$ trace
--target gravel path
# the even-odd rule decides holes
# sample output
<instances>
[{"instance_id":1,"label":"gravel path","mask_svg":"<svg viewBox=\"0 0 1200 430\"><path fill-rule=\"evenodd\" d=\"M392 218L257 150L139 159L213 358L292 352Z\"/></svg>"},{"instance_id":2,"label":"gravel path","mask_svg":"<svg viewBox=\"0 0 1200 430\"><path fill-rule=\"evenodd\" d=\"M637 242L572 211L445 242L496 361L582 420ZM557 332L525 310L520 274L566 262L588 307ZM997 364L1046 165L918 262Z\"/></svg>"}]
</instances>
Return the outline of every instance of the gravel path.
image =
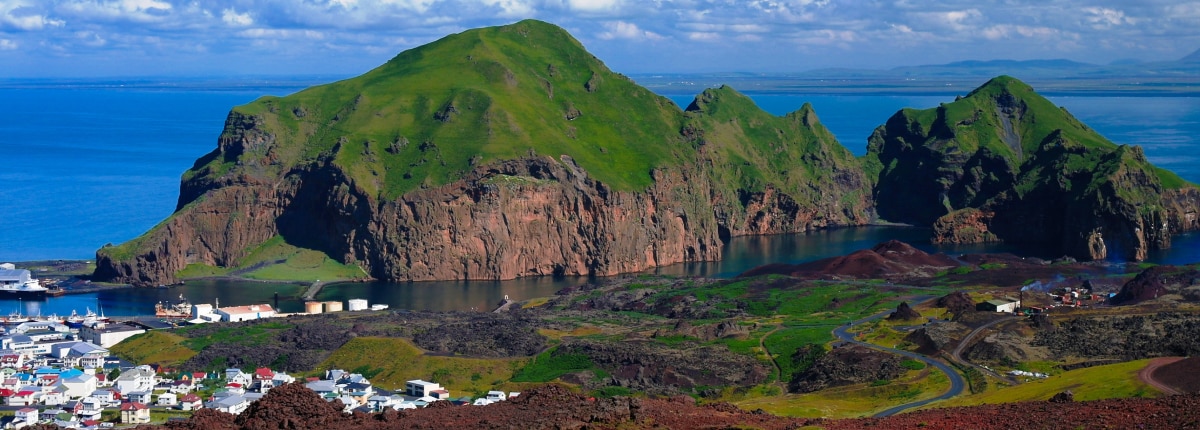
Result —
<instances>
[{"instance_id":1,"label":"gravel path","mask_svg":"<svg viewBox=\"0 0 1200 430\"><path fill-rule=\"evenodd\" d=\"M1184 359L1184 357L1159 357L1151 360L1147 366L1141 370L1138 374L1139 379L1144 382L1167 395L1173 395L1182 394L1180 391L1160 381L1156 380L1153 376L1154 371L1161 367Z\"/></svg>"}]
</instances>

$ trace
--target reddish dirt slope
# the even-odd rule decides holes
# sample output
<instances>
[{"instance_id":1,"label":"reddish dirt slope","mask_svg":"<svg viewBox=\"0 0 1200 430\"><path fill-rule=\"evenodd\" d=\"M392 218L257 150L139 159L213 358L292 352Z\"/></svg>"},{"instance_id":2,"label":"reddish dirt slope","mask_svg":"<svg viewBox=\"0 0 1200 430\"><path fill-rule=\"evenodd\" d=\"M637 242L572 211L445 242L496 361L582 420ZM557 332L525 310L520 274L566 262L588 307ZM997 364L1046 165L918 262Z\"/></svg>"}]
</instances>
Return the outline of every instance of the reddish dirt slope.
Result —
<instances>
[{"instance_id":1,"label":"reddish dirt slope","mask_svg":"<svg viewBox=\"0 0 1200 430\"><path fill-rule=\"evenodd\" d=\"M1189 357L1187 358L1166 359L1163 364L1150 372L1150 376L1153 381L1182 393L1200 393L1200 357Z\"/></svg>"},{"instance_id":2,"label":"reddish dirt slope","mask_svg":"<svg viewBox=\"0 0 1200 430\"><path fill-rule=\"evenodd\" d=\"M957 262L942 254L932 255L899 241L894 240L881 243L868 250L859 250L847 255L834 257L796 265L776 264L761 266L742 274L742 276L754 276L766 274L781 274L798 277L811 278L836 277L849 278L884 278L902 276L927 276L946 268L960 266Z\"/></svg>"},{"instance_id":3,"label":"reddish dirt slope","mask_svg":"<svg viewBox=\"0 0 1200 430\"><path fill-rule=\"evenodd\" d=\"M920 411L881 419L822 420L793 419L743 411L727 404L697 406L688 398L664 399L635 399L623 398L592 400L558 386L538 387L512 400L487 406L453 406L446 402L438 402L426 409L370 415L340 413L340 403L328 403L299 383L274 389L239 417L203 409L190 420L159 426L141 426L142 429L190 429L201 430L256 429L439 429L455 428L510 429L573 428L614 429L642 428L709 429L739 428L784 429L811 425L832 430L869 428L882 429L918 428L987 430L992 429L1101 428L1183 429L1200 427L1200 395L1183 395L1154 399L1129 399L1074 403L1069 405L1039 402Z\"/></svg>"}]
</instances>

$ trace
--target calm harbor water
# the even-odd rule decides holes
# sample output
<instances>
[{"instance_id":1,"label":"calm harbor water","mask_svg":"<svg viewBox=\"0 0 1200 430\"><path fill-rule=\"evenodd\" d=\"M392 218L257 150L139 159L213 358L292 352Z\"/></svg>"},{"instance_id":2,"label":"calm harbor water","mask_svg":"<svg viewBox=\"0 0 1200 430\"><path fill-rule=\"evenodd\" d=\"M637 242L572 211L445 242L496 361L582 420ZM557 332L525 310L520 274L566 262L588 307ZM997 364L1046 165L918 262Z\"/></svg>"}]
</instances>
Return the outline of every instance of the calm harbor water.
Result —
<instances>
[{"instance_id":1,"label":"calm harbor water","mask_svg":"<svg viewBox=\"0 0 1200 430\"><path fill-rule=\"evenodd\" d=\"M214 147L228 109L266 94L285 95L301 87L149 88L42 87L34 89L0 86L0 146L7 166L0 170L0 262L64 258L89 260L103 243L121 243L142 233L174 211L181 173ZM1200 184L1200 97L1075 97L1049 97L1114 142L1142 145L1151 161ZM278 291L282 311L299 311L302 305L296 298L305 286L290 284L202 281L167 289L119 290L26 301L0 299L0 314L15 312L48 315L102 309L108 316L150 313L155 302L177 298L181 293L194 302L211 302L219 298L224 305L269 302ZM657 269L658 274L729 276L764 263L806 261L849 252L894 238L922 245L926 233L915 228L839 229L810 235L736 238L727 245L724 261L678 265ZM546 296L563 287L589 281L581 278L538 278L498 282L445 282L384 285L347 284L327 286L317 299L336 300L358 297L397 308L441 310L491 307L506 294L516 298ZM928 108L954 99L948 96L751 94L762 108L778 116L797 109L805 102L812 103L823 123L855 154L863 155L871 131L902 107ZM1175 247L1152 257L1160 263L1200 262L1200 234L1176 237ZM946 252L969 252L1008 250L995 247L942 249ZM667 95L683 108L693 99L693 95ZM1019 250L1036 256L1038 250Z\"/></svg>"}]
</instances>

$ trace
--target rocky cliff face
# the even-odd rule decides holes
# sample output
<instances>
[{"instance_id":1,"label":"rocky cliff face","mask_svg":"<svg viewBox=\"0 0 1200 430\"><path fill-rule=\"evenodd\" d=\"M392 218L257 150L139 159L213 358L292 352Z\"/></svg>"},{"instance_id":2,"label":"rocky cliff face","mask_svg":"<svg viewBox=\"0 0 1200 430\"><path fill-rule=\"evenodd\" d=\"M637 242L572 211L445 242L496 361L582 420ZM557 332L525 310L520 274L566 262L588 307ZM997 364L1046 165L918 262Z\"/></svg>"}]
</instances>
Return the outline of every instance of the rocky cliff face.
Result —
<instances>
[{"instance_id":1,"label":"rocky cliff face","mask_svg":"<svg viewBox=\"0 0 1200 430\"><path fill-rule=\"evenodd\" d=\"M810 106L781 119L761 111L746 97L728 88L707 91L686 112L606 68L559 28L527 20L510 26L468 31L410 51L361 77L314 88L283 98L267 97L231 112L216 148L184 175L177 212L159 226L131 242L98 250L96 279L147 285L171 283L187 264L227 267L247 266L246 257L262 242L280 236L290 245L317 250L382 280L508 279L543 275L612 275L681 262L720 260L722 243L736 235L802 232L833 226L863 225L874 218L868 179L856 160L821 126Z\"/></svg>"},{"instance_id":2,"label":"rocky cliff face","mask_svg":"<svg viewBox=\"0 0 1200 430\"><path fill-rule=\"evenodd\" d=\"M510 160L482 167L455 183L409 193L394 201L380 201L366 194L333 165L296 169L277 182L266 183L247 178L243 182L223 184L182 208L166 224L138 241L154 246L126 261L101 252L96 275L117 281L151 285L175 282L174 274L192 262L227 267L246 255L244 251L278 234L294 239L296 245L321 250L344 262L356 264L376 278L394 280L499 279L544 275L613 275L687 261L708 261L721 259L721 244L732 235L802 232L834 225L869 223L869 210L856 214L830 214L824 208L800 206L787 195L772 189L759 193L745 193L746 204L713 184L706 172L695 168L657 170L653 187L642 192L618 192L589 177L565 155L557 159L546 156Z\"/></svg>"},{"instance_id":3,"label":"rocky cliff face","mask_svg":"<svg viewBox=\"0 0 1200 430\"><path fill-rule=\"evenodd\" d=\"M1102 259L1110 256L1134 260L1146 259L1151 250L1170 247L1172 235L1200 228L1196 218L1200 205L1198 190L1175 175L1151 165L1140 148L1111 143L1016 79L1000 76L959 100L925 111L907 109L896 114L870 137L866 164L879 172L874 192L880 216L886 220L933 226L935 243L1019 242L1044 244L1052 251L1083 259Z\"/></svg>"}]
</instances>

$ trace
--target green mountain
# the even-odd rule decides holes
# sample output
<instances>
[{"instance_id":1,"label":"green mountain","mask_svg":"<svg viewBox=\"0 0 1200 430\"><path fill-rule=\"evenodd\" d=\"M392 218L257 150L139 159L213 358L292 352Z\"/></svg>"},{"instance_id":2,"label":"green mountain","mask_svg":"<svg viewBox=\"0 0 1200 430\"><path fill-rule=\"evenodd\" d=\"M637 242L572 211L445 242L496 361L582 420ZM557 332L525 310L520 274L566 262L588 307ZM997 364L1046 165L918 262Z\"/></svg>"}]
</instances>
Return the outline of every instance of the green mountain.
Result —
<instances>
[{"instance_id":1,"label":"green mountain","mask_svg":"<svg viewBox=\"0 0 1200 430\"><path fill-rule=\"evenodd\" d=\"M1140 148L1113 144L1020 81L1002 75L956 101L926 110L904 109L893 116L869 138L868 154L864 157L865 168L878 178L874 193L880 217L892 221L934 226L936 242L959 242L999 241L1045 243L1054 251L1085 258L1106 258L1111 248L1122 257L1143 260L1149 250L1169 247L1171 234L1197 229L1196 212L1198 205L1196 188L1172 173L1149 164Z\"/></svg>"},{"instance_id":2,"label":"green mountain","mask_svg":"<svg viewBox=\"0 0 1200 430\"><path fill-rule=\"evenodd\" d=\"M186 267L191 274L250 270L320 251L338 264L387 280L500 279L549 274L608 275L679 262L720 259L720 243L735 235L808 231L829 226L866 224L873 217L868 180L854 158L822 127L809 106L782 118L767 114L730 87L706 91L685 111L609 69L563 29L535 20L468 31L399 54L387 63L358 77L311 88L286 97L265 97L231 111L216 149L184 174L176 213L135 241L98 250L96 279L147 284L173 283Z\"/></svg>"}]
</instances>

